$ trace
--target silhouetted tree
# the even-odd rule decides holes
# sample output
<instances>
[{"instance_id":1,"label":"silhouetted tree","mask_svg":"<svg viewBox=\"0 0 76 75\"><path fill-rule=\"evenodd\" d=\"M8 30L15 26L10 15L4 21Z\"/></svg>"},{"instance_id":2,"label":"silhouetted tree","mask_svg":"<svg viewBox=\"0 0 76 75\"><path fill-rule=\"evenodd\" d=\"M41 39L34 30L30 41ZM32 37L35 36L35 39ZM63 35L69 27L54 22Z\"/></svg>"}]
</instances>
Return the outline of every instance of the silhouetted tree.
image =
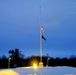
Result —
<instances>
[{"instance_id":1,"label":"silhouetted tree","mask_svg":"<svg viewBox=\"0 0 76 75\"><path fill-rule=\"evenodd\" d=\"M25 55L21 54L21 50L20 52L19 49L16 48L15 50L9 50L9 57L11 57L11 63L14 64L10 66L12 67L14 66L15 67L16 66L21 67L19 66L23 66L23 61L22 60L24 56Z\"/></svg>"},{"instance_id":2,"label":"silhouetted tree","mask_svg":"<svg viewBox=\"0 0 76 75\"><path fill-rule=\"evenodd\" d=\"M4 55L3 54L1 58L3 59L7 59L8 58Z\"/></svg>"},{"instance_id":3,"label":"silhouetted tree","mask_svg":"<svg viewBox=\"0 0 76 75\"><path fill-rule=\"evenodd\" d=\"M4 55L3 54L0 60L0 67L3 68L7 68L8 66L8 60L6 56Z\"/></svg>"},{"instance_id":4,"label":"silhouetted tree","mask_svg":"<svg viewBox=\"0 0 76 75\"><path fill-rule=\"evenodd\" d=\"M40 61L40 56L32 56L25 58L24 57L24 56L19 49L16 48L16 49L9 50L9 57L11 58L10 61L10 66L13 67L17 67L28 66L32 66L34 62L35 63L36 62L38 66ZM48 66L54 66L52 67L57 66L69 66L76 67L76 56L74 55L72 55L69 59L65 57L66 58L59 59L61 58L56 58L50 57L52 58L48 57L48 55L46 56L42 56L42 61L44 64L45 67L47 64L47 58L49 63ZM8 62L9 58L7 58L4 54L1 58L0 56L0 68L7 68L8 66ZM48 58L49 58L49 59L48 60Z\"/></svg>"},{"instance_id":5,"label":"silhouetted tree","mask_svg":"<svg viewBox=\"0 0 76 75\"><path fill-rule=\"evenodd\" d=\"M76 67L76 56L71 56L71 58L69 60L70 66Z\"/></svg>"}]
</instances>

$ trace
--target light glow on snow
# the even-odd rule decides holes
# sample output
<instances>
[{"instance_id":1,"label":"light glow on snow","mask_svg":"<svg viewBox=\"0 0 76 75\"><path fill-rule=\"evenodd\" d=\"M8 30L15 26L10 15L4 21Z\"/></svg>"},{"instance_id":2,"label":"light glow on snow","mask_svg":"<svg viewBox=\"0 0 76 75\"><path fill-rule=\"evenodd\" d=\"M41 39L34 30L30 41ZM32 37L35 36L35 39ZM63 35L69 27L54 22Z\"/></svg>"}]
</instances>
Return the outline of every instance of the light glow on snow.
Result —
<instances>
[{"instance_id":1,"label":"light glow on snow","mask_svg":"<svg viewBox=\"0 0 76 75\"><path fill-rule=\"evenodd\" d=\"M1 70L0 73L0 75L20 75L18 73L12 70Z\"/></svg>"},{"instance_id":2,"label":"light glow on snow","mask_svg":"<svg viewBox=\"0 0 76 75\"><path fill-rule=\"evenodd\" d=\"M21 67L24 68L32 68L30 67Z\"/></svg>"},{"instance_id":3,"label":"light glow on snow","mask_svg":"<svg viewBox=\"0 0 76 75\"><path fill-rule=\"evenodd\" d=\"M60 66L56 67L50 67L46 68L48 67L42 67L44 68L39 67L35 70L32 66L28 67L24 67L20 68L22 67L16 68L4 69L0 69L0 75L76 75L76 68L63 66L61 68Z\"/></svg>"}]
</instances>

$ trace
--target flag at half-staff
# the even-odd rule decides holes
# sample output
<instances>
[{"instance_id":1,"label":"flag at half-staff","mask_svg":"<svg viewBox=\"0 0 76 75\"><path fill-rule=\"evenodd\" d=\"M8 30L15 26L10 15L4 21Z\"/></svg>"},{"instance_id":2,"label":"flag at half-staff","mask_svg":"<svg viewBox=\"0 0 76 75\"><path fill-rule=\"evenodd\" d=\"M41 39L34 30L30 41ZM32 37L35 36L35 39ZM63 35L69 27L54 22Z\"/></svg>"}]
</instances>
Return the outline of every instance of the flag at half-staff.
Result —
<instances>
[{"instance_id":1,"label":"flag at half-staff","mask_svg":"<svg viewBox=\"0 0 76 75\"><path fill-rule=\"evenodd\" d=\"M41 25L41 31L44 32L44 29Z\"/></svg>"},{"instance_id":2,"label":"flag at half-staff","mask_svg":"<svg viewBox=\"0 0 76 75\"><path fill-rule=\"evenodd\" d=\"M44 29L41 25L41 31L44 32ZM46 40L46 39L42 34L42 39Z\"/></svg>"},{"instance_id":3,"label":"flag at half-staff","mask_svg":"<svg viewBox=\"0 0 76 75\"><path fill-rule=\"evenodd\" d=\"M42 39L46 40L46 39L42 34Z\"/></svg>"}]
</instances>

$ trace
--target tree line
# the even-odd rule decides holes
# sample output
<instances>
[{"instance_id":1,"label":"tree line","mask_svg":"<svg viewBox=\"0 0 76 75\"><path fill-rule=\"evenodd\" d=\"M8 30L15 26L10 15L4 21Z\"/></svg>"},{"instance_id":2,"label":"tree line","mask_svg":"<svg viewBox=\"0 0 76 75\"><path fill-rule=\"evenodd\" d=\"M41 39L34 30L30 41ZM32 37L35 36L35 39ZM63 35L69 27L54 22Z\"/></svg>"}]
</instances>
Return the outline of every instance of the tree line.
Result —
<instances>
[{"instance_id":1,"label":"tree line","mask_svg":"<svg viewBox=\"0 0 76 75\"><path fill-rule=\"evenodd\" d=\"M0 68L8 68L10 62L10 68L20 67L24 67L31 66L34 64L32 63L37 63L37 66L39 64L40 60L40 56L31 56L26 58L25 59L24 54L22 54L20 50L16 48L17 49L12 50L14 49L10 50L9 50L8 54L9 52L9 57L7 58L4 54L1 58L0 56ZM66 58L55 58L46 56L42 56L42 60L44 64L44 66L48 65L49 66L55 67L56 66L70 66L68 67L72 66L70 67L76 67L76 56L72 56L69 58L64 57Z\"/></svg>"}]
</instances>

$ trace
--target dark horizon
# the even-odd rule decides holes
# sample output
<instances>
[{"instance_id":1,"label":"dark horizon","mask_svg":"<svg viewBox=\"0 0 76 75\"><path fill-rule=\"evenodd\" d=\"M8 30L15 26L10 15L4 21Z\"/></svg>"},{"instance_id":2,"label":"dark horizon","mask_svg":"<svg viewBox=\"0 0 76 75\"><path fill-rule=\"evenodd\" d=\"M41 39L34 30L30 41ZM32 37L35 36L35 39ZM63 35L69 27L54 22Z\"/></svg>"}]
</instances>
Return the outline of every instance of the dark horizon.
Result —
<instances>
[{"instance_id":1,"label":"dark horizon","mask_svg":"<svg viewBox=\"0 0 76 75\"><path fill-rule=\"evenodd\" d=\"M9 51L12 50L19 49L21 53L22 54L23 54L25 58L33 56L40 56L40 54L36 54L30 53L31 52L24 54L26 53L22 52L19 48L12 48L14 49L9 49L7 53L0 54L0 57L5 56L8 58L9 56ZM76 55L72 54L73 55L69 55L61 56L63 55L59 56L60 55L57 56L53 54L50 55L49 53L45 54L42 54L42 56L45 56L55 58L68 58L75 57ZM43 51L43 53L44 53L44 52Z\"/></svg>"}]
</instances>

